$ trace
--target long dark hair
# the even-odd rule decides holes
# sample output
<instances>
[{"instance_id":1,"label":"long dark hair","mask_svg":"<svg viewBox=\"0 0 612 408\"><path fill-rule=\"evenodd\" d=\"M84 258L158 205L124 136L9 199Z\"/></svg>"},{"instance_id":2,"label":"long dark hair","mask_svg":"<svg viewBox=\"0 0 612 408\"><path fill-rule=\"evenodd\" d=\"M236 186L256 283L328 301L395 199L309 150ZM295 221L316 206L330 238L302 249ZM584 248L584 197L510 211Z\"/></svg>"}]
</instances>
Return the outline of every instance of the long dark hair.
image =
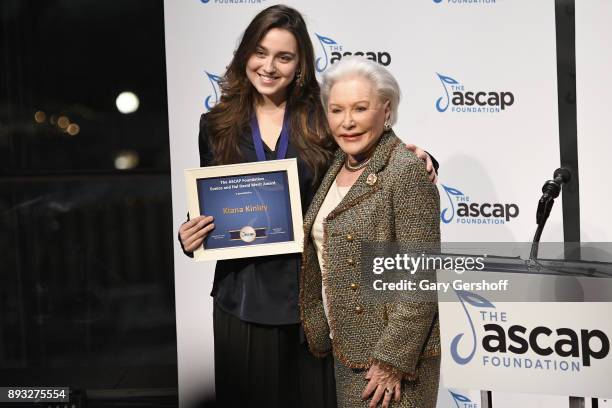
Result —
<instances>
[{"instance_id":1,"label":"long dark hair","mask_svg":"<svg viewBox=\"0 0 612 408\"><path fill-rule=\"evenodd\" d=\"M280 28L291 32L296 40L298 48L300 80L294 79L287 90L287 109L290 109L290 131L292 143L296 146L299 156L313 172L315 182L321 177L328 165L333 151L336 146L329 134L327 122L320 99L320 88L315 75L313 47L303 18L299 12L292 8L282 5L274 5L258 13L248 26L220 84L222 94L219 103L209 111L207 123L209 129L211 147L215 158L215 164L228 164L240 162L242 158L238 145L240 138L249 133L249 122L259 94L246 76L246 64L260 42L271 28Z\"/></svg>"}]
</instances>

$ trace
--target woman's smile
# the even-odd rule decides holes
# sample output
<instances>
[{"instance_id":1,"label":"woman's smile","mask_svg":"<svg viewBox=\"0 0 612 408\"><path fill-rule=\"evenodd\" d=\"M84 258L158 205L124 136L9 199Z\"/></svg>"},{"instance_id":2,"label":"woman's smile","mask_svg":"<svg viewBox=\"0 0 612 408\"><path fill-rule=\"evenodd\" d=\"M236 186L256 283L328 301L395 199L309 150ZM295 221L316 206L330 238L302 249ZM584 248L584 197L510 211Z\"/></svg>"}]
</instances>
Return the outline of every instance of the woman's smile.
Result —
<instances>
[{"instance_id":1,"label":"woman's smile","mask_svg":"<svg viewBox=\"0 0 612 408\"><path fill-rule=\"evenodd\" d=\"M260 79L263 84L272 84L277 80L280 78L278 76L266 74L258 73L258 75Z\"/></svg>"}]
</instances>

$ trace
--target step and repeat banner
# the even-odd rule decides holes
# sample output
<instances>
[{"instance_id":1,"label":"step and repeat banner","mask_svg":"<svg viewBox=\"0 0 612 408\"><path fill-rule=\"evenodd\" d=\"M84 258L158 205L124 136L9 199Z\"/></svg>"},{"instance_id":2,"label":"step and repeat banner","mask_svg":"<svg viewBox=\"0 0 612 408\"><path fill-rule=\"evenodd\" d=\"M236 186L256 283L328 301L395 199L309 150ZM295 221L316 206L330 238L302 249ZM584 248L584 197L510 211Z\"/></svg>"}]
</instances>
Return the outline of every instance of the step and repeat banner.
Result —
<instances>
[{"instance_id":1,"label":"step and repeat banner","mask_svg":"<svg viewBox=\"0 0 612 408\"><path fill-rule=\"evenodd\" d=\"M612 123L609 117L612 107L610 100L612 93L612 77L609 72L612 65L612 49L609 42L612 37L612 3L605 0L595 0L587 2L577 1L575 8L576 36L576 82L578 157L580 176L580 207L581 241L593 243L583 245L582 255L592 260L610 262L612 254L605 246L597 243L612 241L612 217L608 215L612 196L612 181L607 177L605 165L612 150ZM598 399L598 407L612 407L612 399Z\"/></svg>"},{"instance_id":2,"label":"step and repeat banner","mask_svg":"<svg viewBox=\"0 0 612 408\"><path fill-rule=\"evenodd\" d=\"M402 99L395 131L405 142L417 144L432 153L441 164L439 187L441 201L443 241L452 242L499 242L530 241L535 231L535 213L542 185L559 165L559 157L554 0L490 0L348 1L285 1L304 14L315 50L317 71L321 73L345 56L358 54L384 65L395 75L401 87ZM187 208L183 169L197 167L199 162L197 138L199 117L216 103L220 97L219 82L247 25L257 12L276 3L264 0L165 0L165 21L173 206L175 232L186 218ZM180 403L184 406L214 393L211 289L215 263L194 263L182 253L179 244L175 241L175 279ZM501 394L495 398L495 407L566 407L568 398ZM440 387L439 407L480 407L480 391ZM563 241L561 207L558 203L548 222L542 241ZM513 405L504 405L504 401L513 401Z\"/></svg>"},{"instance_id":3,"label":"step and repeat banner","mask_svg":"<svg viewBox=\"0 0 612 408\"><path fill-rule=\"evenodd\" d=\"M612 241L612 218L608 209L612 200L612 181L607 175L605 164L609 160L612 149L612 123L610 117L612 106L610 99L612 92L612 77L609 72L612 65L612 48L609 43L612 38L612 2L604 0L594 0L585 2L577 1L575 14L576 22L576 83L578 155L580 178L580 200L581 240L585 242Z\"/></svg>"}]
</instances>

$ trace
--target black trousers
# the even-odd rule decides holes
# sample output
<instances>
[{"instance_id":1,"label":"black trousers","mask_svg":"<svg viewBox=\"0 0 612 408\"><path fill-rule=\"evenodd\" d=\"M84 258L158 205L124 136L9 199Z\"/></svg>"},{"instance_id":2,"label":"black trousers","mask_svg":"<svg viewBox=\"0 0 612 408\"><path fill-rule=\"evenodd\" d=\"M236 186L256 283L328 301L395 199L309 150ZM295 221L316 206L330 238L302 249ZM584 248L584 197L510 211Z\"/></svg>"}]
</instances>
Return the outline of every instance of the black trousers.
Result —
<instances>
[{"instance_id":1,"label":"black trousers","mask_svg":"<svg viewBox=\"0 0 612 408\"><path fill-rule=\"evenodd\" d=\"M308 350L306 344L300 341L300 329L299 324L271 326L245 322L223 310L216 303L213 311L215 368L217 407L256 407L335 408L336 402L333 360L331 356L321 359L314 357Z\"/></svg>"}]
</instances>

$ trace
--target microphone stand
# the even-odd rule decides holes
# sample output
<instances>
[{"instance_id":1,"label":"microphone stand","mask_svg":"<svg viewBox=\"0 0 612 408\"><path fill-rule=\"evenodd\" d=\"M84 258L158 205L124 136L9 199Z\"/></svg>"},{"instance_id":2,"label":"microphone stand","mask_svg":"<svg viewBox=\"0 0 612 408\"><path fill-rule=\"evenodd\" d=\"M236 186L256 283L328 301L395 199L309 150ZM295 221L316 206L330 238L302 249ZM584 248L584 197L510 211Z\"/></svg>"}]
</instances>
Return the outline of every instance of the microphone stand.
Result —
<instances>
[{"instance_id":1,"label":"microphone stand","mask_svg":"<svg viewBox=\"0 0 612 408\"><path fill-rule=\"evenodd\" d=\"M549 180L545 182L542 188L542 192L543 194L539 201L536 216L536 221L538 226L534 236L530 253L529 263L534 266L538 255L540 238L547 220L554 204L554 199L558 197L561 191L562 185L570 181L571 177L570 171L565 168L558 168L553 175L553 180Z\"/></svg>"},{"instance_id":2,"label":"microphone stand","mask_svg":"<svg viewBox=\"0 0 612 408\"><path fill-rule=\"evenodd\" d=\"M530 255L527 265L529 269L541 270L540 266L536 261L538 254L540 238L546 222L554 204L554 199L558 197L561 191L562 185L568 183L571 179L571 174L569 170L565 168L558 168L553 175L553 180L547 180L542 188L543 194L539 201L536 215L537 229L533 239ZM585 408L585 398L569 396L569 406L572 408Z\"/></svg>"}]
</instances>

